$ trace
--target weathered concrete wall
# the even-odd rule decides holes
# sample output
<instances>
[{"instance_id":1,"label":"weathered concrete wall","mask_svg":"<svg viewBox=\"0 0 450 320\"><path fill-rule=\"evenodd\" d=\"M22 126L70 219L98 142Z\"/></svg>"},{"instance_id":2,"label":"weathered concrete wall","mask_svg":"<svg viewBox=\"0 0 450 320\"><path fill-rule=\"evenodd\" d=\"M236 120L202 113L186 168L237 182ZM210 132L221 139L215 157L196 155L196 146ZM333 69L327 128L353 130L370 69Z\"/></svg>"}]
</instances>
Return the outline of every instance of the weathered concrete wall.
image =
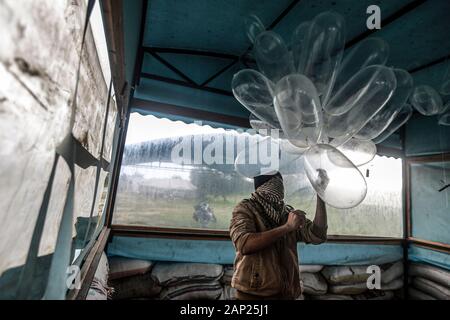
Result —
<instances>
[{"instance_id":1,"label":"weathered concrete wall","mask_svg":"<svg viewBox=\"0 0 450 320\"><path fill-rule=\"evenodd\" d=\"M40 206L50 173L55 149L67 132L72 131L75 138L93 155L98 159L101 146L101 136L108 90L101 68L91 30L88 31L85 48L82 53L82 63L74 128L70 128L69 123L86 6L84 0L51 0L29 1L5 0L0 2L0 27L2 38L0 49L0 274L6 270L24 263ZM66 164L60 159L43 236L40 246L40 256L53 252L69 179L69 174ZM89 216L95 180L95 168L82 169L76 166L75 222L77 216ZM116 111L114 100L108 120L104 158L110 159ZM101 174L99 198L102 192L106 173Z\"/></svg>"}]
</instances>

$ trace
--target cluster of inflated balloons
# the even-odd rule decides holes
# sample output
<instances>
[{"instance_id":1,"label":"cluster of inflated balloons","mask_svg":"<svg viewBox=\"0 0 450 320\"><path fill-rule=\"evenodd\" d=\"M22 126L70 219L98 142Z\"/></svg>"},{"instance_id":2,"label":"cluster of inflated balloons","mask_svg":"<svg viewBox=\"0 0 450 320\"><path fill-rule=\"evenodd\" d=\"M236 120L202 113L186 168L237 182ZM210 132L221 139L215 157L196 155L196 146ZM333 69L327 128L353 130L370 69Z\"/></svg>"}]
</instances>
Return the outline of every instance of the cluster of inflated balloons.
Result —
<instances>
[{"instance_id":1,"label":"cluster of inflated balloons","mask_svg":"<svg viewBox=\"0 0 450 320\"><path fill-rule=\"evenodd\" d=\"M281 138L278 143L283 154L289 154L283 159L281 154L280 167L301 158L306 175L318 195L328 204L337 208L353 208L363 201L367 192L367 183L357 167L370 162L377 152L376 144L385 140L408 120L413 112L411 104L423 114L443 113L444 108L430 88L425 86L413 87L413 79L407 71L386 66L389 54L389 45L381 38L367 38L345 52L345 22L342 16L333 12L325 12L316 16L313 20L301 23L293 32L290 44L286 44L278 34L267 30L257 16L251 16L246 20L247 35L253 46L253 55L259 70L245 69L235 74L232 81L232 91L237 100L251 112L250 123L254 129L279 129ZM235 167L238 172L250 178L262 173L257 166L244 166L244 159L252 151L244 150L237 157ZM259 147L257 143L248 149Z\"/></svg>"},{"instance_id":2,"label":"cluster of inflated balloons","mask_svg":"<svg viewBox=\"0 0 450 320\"><path fill-rule=\"evenodd\" d=\"M426 116L430 116L439 115L438 123L441 125L450 126L450 101L444 104L442 99L440 95L433 87L426 85L422 85L415 87L410 98L410 102L419 113ZM443 83L441 87L441 91L442 95L450 95L450 82L448 81Z\"/></svg>"}]
</instances>

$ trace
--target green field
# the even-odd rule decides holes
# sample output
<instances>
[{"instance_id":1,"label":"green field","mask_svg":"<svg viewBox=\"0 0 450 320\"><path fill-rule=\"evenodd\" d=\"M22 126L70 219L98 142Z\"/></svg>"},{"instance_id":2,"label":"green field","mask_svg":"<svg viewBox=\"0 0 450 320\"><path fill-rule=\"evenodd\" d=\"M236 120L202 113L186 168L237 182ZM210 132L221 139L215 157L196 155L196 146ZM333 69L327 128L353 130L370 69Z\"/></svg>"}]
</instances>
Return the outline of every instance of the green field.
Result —
<instances>
[{"instance_id":1,"label":"green field","mask_svg":"<svg viewBox=\"0 0 450 320\"><path fill-rule=\"evenodd\" d=\"M195 200L185 199L176 199L170 200L158 199L154 200L138 194L121 193L117 195L114 219L114 224L133 225L141 225L163 227L188 228L202 228L192 217L194 210L194 206L197 204ZM209 202L212 207L217 220L217 223L211 223L207 228L214 229L221 229L228 230L232 209L242 198L234 197L228 197L226 202L221 197Z\"/></svg>"},{"instance_id":2,"label":"green field","mask_svg":"<svg viewBox=\"0 0 450 320\"><path fill-rule=\"evenodd\" d=\"M141 194L121 192L117 194L114 218L114 224L183 228L203 228L192 217L196 203L196 199L152 199ZM370 206L363 204L356 208L348 210L340 210L328 207L328 216L329 234L380 236L395 236L400 237L402 233L402 219L401 208L393 208L387 205ZM221 197L209 198L208 201L214 212L217 222L208 224L208 229L223 230L228 230L231 214L234 207L241 199L250 197L247 195L232 195L225 200ZM310 194L302 196L298 194L287 202L294 207L305 211L310 219L314 219L315 203L315 197Z\"/></svg>"}]
</instances>

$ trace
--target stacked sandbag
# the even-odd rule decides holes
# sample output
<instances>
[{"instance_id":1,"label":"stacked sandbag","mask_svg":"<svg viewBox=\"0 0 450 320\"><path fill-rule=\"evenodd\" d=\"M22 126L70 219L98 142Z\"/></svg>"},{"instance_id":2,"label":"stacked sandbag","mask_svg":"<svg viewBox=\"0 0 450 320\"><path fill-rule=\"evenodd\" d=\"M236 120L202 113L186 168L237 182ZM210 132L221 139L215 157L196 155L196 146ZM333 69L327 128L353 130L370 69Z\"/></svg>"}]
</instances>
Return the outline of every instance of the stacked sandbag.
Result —
<instances>
[{"instance_id":1,"label":"stacked sandbag","mask_svg":"<svg viewBox=\"0 0 450 320\"><path fill-rule=\"evenodd\" d=\"M109 282L114 291L112 295L113 300L145 299L153 299L158 296L161 291L161 288L151 275L151 271L154 263L150 261L135 259L131 259L120 257L110 257L110 263Z\"/></svg>"},{"instance_id":2,"label":"stacked sandbag","mask_svg":"<svg viewBox=\"0 0 450 320\"><path fill-rule=\"evenodd\" d=\"M97 269L95 273L94 278L90 286L86 300L107 300L110 296L112 289L108 285L108 280L109 266L107 257L105 253L102 253Z\"/></svg>"},{"instance_id":3,"label":"stacked sandbag","mask_svg":"<svg viewBox=\"0 0 450 320\"><path fill-rule=\"evenodd\" d=\"M335 285L354 284L365 283L370 275L366 272L367 270L367 266L327 266L322 270L322 274L326 279L330 285Z\"/></svg>"},{"instance_id":4,"label":"stacked sandbag","mask_svg":"<svg viewBox=\"0 0 450 320\"><path fill-rule=\"evenodd\" d=\"M364 293L370 291L367 287L367 283L365 281L360 283L338 284L331 286L329 292L336 294L345 294L356 295ZM399 278L387 284L381 283L381 289L379 290L386 291L393 291L398 290L403 287L403 279Z\"/></svg>"},{"instance_id":5,"label":"stacked sandbag","mask_svg":"<svg viewBox=\"0 0 450 320\"><path fill-rule=\"evenodd\" d=\"M416 289L414 287L410 286L408 289L408 291L409 299L414 300L437 300L437 299Z\"/></svg>"},{"instance_id":6,"label":"stacked sandbag","mask_svg":"<svg viewBox=\"0 0 450 320\"><path fill-rule=\"evenodd\" d=\"M118 279L125 278L137 275L142 275L150 272L153 266L153 262L145 260L133 259L115 256L111 257L109 262L110 266L109 279L112 280Z\"/></svg>"},{"instance_id":7,"label":"stacked sandbag","mask_svg":"<svg viewBox=\"0 0 450 320\"><path fill-rule=\"evenodd\" d=\"M308 265L300 267L303 290L306 299L317 300L390 300L395 298L397 293L403 286L403 264L400 260L399 262L388 264L381 266L381 289L377 290L370 290L367 286L367 281L371 273L367 273L369 265L353 266L316 266Z\"/></svg>"},{"instance_id":8,"label":"stacked sandbag","mask_svg":"<svg viewBox=\"0 0 450 320\"><path fill-rule=\"evenodd\" d=\"M223 275L221 279L221 283L224 285L231 285L232 278L234 273L234 267L231 265L225 265L227 266L223 266Z\"/></svg>"},{"instance_id":9,"label":"stacked sandbag","mask_svg":"<svg viewBox=\"0 0 450 320\"><path fill-rule=\"evenodd\" d=\"M404 270L404 266L403 261L397 261L396 263L384 265L382 266L381 283L381 290L386 294L385 297L390 297L391 295L393 299L404 299L404 289L405 283ZM381 298L375 300L392 300L387 298Z\"/></svg>"},{"instance_id":10,"label":"stacked sandbag","mask_svg":"<svg viewBox=\"0 0 450 320\"><path fill-rule=\"evenodd\" d=\"M402 261L398 261L398 262L391 264L385 265L383 269L382 270L381 279L381 283L383 284L387 284L391 283L397 279L400 279L404 274L404 266Z\"/></svg>"},{"instance_id":11,"label":"stacked sandbag","mask_svg":"<svg viewBox=\"0 0 450 320\"><path fill-rule=\"evenodd\" d=\"M223 287L223 290L221 295L218 300L236 300L236 289L235 289L231 287L231 283L234 272L234 267L231 265L226 265L224 266L223 267L223 275L220 281Z\"/></svg>"},{"instance_id":12,"label":"stacked sandbag","mask_svg":"<svg viewBox=\"0 0 450 320\"><path fill-rule=\"evenodd\" d=\"M110 283L115 287L114 299L150 299L173 300L236 300L236 290L231 285L234 270L232 265L226 265L195 263L160 262L154 263L147 261L113 257L110 262ZM311 265L299 265L300 278L303 295L297 300L389 300L398 298L398 294L403 286L403 263L399 262L380 266L381 270L381 290L368 290L366 281L371 274L367 272L368 266L333 266ZM441 293L434 292L434 296L448 292L439 287L421 279L415 279L416 287L422 288L427 285L429 293L417 294L415 296L431 297L430 292L437 291Z\"/></svg>"},{"instance_id":13,"label":"stacked sandbag","mask_svg":"<svg viewBox=\"0 0 450 320\"><path fill-rule=\"evenodd\" d=\"M229 285L225 284L224 286L223 284L223 289L222 293L219 298L219 300L236 300L236 289L231 287L231 285Z\"/></svg>"},{"instance_id":14,"label":"stacked sandbag","mask_svg":"<svg viewBox=\"0 0 450 320\"><path fill-rule=\"evenodd\" d=\"M412 263L409 269L409 274L411 278L411 283L408 290L409 298L415 300L450 300L450 271L434 266L426 264Z\"/></svg>"},{"instance_id":15,"label":"stacked sandbag","mask_svg":"<svg viewBox=\"0 0 450 320\"><path fill-rule=\"evenodd\" d=\"M309 295L315 296L319 295L323 295L327 293L328 285L326 281L322 275L319 272L315 273L307 273L303 272L305 273L301 273L301 279L303 291L304 294Z\"/></svg>"},{"instance_id":16,"label":"stacked sandbag","mask_svg":"<svg viewBox=\"0 0 450 320\"><path fill-rule=\"evenodd\" d=\"M358 295L351 297L355 300L393 300L395 296L394 291L373 290L370 290Z\"/></svg>"},{"instance_id":17,"label":"stacked sandbag","mask_svg":"<svg viewBox=\"0 0 450 320\"><path fill-rule=\"evenodd\" d=\"M163 289L160 295L160 300L216 300L222 295L223 291L222 285L217 281L212 282L207 282L201 283L197 282L187 283L175 285L170 286Z\"/></svg>"},{"instance_id":18,"label":"stacked sandbag","mask_svg":"<svg viewBox=\"0 0 450 320\"><path fill-rule=\"evenodd\" d=\"M317 273L321 271L324 267L323 265L299 265L299 270L300 274L305 273Z\"/></svg>"},{"instance_id":19,"label":"stacked sandbag","mask_svg":"<svg viewBox=\"0 0 450 320\"><path fill-rule=\"evenodd\" d=\"M160 294L159 298L163 300L214 300L219 298L223 293L223 288L220 281L223 275L223 266L216 264L186 263L165 263L161 262L156 264L152 271L152 277L163 288Z\"/></svg>"},{"instance_id":20,"label":"stacked sandbag","mask_svg":"<svg viewBox=\"0 0 450 320\"><path fill-rule=\"evenodd\" d=\"M161 287L155 282L150 273L140 274L123 278L116 279L111 281L111 286L115 289L112 297L115 300L145 299L152 299L157 298L161 291Z\"/></svg>"},{"instance_id":21,"label":"stacked sandbag","mask_svg":"<svg viewBox=\"0 0 450 320\"><path fill-rule=\"evenodd\" d=\"M353 300L353 298L351 296L347 295L341 295L327 294L323 294L325 295L311 296L308 298L311 300Z\"/></svg>"}]
</instances>

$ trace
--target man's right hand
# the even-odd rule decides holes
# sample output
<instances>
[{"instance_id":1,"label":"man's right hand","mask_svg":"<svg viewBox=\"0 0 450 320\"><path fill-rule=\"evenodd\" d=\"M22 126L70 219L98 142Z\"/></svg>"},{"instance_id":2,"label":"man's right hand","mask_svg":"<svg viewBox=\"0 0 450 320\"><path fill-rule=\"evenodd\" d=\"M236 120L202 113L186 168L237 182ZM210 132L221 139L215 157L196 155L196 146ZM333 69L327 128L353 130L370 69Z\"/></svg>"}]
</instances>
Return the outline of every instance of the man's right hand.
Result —
<instances>
[{"instance_id":1,"label":"man's right hand","mask_svg":"<svg viewBox=\"0 0 450 320\"><path fill-rule=\"evenodd\" d=\"M295 231L302 227L305 223L306 217L305 219L305 215L304 211L296 210L289 213L287 222L286 222L285 226L288 232Z\"/></svg>"},{"instance_id":2,"label":"man's right hand","mask_svg":"<svg viewBox=\"0 0 450 320\"><path fill-rule=\"evenodd\" d=\"M306 221L305 212L298 210L296 210L289 213L287 222L283 225L273 229L266 231L254 233L249 233L247 239L244 244L239 250L242 255L250 255L255 253L261 250L266 248L271 245L281 237L285 236L286 234L297 230L305 225Z\"/></svg>"}]
</instances>

